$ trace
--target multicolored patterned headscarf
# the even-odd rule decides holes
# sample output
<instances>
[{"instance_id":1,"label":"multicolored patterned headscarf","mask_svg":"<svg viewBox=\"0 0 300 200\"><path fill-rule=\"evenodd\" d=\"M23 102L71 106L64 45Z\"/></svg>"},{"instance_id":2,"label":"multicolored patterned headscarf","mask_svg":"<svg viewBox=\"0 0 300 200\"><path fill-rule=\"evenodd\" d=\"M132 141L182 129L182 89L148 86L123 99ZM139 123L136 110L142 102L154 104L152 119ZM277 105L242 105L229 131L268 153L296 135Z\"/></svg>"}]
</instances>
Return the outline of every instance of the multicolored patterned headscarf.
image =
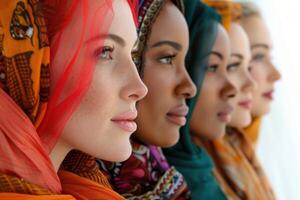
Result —
<instances>
[{"instance_id":1,"label":"multicolored patterned headscarf","mask_svg":"<svg viewBox=\"0 0 300 200\"><path fill-rule=\"evenodd\" d=\"M0 192L0 199L70 199L75 200L71 195L58 195L67 191L82 199L100 198L113 199L123 199L120 195L100 185L71 173L61 173L59 178L50 159L49 154L60 137L65 125L87 90L91 82L97 59L86 59L93 47L85 41L100 33L105 35L108 31L113 18L112 0L88 1L84 0L68 1L68 5L64 0L6 0L0 2ZM134 11L136 0L128 0L129 4ZM74 21L74 17L78 18L78 23L69 23ZM55 58L56 59L61 62L52 62ZM96 44L101 46L101 40ZM44 195L38 198L34 195ZM51 56L49 50L50 44Z\"/></svg>"}]
</instances>

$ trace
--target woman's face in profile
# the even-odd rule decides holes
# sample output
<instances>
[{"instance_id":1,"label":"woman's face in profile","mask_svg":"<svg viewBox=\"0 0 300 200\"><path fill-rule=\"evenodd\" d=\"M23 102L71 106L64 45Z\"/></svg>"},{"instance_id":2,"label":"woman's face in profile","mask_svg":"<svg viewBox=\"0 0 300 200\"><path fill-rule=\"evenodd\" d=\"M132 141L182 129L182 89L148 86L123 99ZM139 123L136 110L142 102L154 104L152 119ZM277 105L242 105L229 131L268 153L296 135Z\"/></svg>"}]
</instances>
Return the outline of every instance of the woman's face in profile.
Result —
<instances>
[{"instance_id":1,"label":"woman's face in profile","mask_svg":"<svg viewBox=\"0 0 300 200\"><path fill-rule=\"evenodd\" d=\"M192 118L190 124L191 130L194 138L198 138L207 140L215 139L223 136L225 133L226 124L230 122L233 108L228 101L236 95L236 89L229 79L227 69L228 61L230 54L230 44L229 40L228 35L224 28L219 23L218 28L217 37L214 45L208 59L208 64L206 72L198 99L195 107L193 111Z\"/></svg>"},{"instance_id":2,"label":"woman's face in profile","mask_svg":"<svg viewBox=\"0 0 300 200\"><path fill-rule=\"evenodd\" d=\"M251 59L250 64L251 70L251 74L253 78L257 83L257 87L254 91L253 96L253 107L251 112L254 117L258 117L264 115L270 111L270 105L273 100L274 86L275 82L279 80L281 76L279 72L273 64L271 56L272 43L271 38L266 25L262 18L258 16L252 16L244 18L242 25L248 36L250 42L251 54Z\"/></svg>"},{"instance_id":3,"label":"woman's face in profile","mask_svg":"<svg viewBox=\"0 0 300 200\"><path fill-rule=\"evenodd\" d=\"M137 38L136 29L130 8L126 0L116 0L112 2L113 10L113 17L107 33L100 33L93 38L88 38L85 42L89 43L92 48L90 54L79 55L83 59L94 59L96 64L91 84L89 88L64 128L63 134L58 145L73 149L77 149L103 160L114 161L122 161L128 158L131 153L131 145L129 139L132 133L136 130L137 126L134 121L137 116L136 103L146 95L147 89L140 78L135 65L132 60L131 53ZM89 1L93 4L97 4L97 1ZM100 29L102 24L98 24ZM89 5L93 7L98 5Z\"/></svg>"}]
</instances>

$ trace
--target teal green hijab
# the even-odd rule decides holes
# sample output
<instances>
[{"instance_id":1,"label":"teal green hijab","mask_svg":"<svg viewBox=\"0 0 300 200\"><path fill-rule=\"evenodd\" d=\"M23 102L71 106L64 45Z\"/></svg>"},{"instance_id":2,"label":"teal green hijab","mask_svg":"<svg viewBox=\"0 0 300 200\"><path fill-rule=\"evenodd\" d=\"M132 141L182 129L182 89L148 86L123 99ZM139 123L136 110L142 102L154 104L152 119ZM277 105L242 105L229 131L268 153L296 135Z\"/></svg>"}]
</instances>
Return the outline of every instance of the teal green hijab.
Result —
<instances>
[{"instance_id":1,"label":"teal green hijab","mask_svg":"<svg viewBox=\"0 0 300 200\"><path fill-rule=\"evenodd\" d=\"M213 174L213 169L214 165L212 160L204 149L197 146L193 143L190 134L189 122L200 91L202 82L204 78L205 73L208 60L208 56L215 42L217 33L217 24L219 23L220 19L219 15L211 8L202 3L198 0L184 0L185 8L185 17L189 26L190 36L190 45L186 60L186 66L189 73L194 82L198 87L197 96L187 102L190 109L190 111L187 117L187 122L185 126L181 128L180 132L181 132L179 141L175 146L163 150L169 164L175 166L177 170L181 172L185 178L192 195L192 200L222 200L227 199L216 180Z\"/></svg>"}]
</instances>

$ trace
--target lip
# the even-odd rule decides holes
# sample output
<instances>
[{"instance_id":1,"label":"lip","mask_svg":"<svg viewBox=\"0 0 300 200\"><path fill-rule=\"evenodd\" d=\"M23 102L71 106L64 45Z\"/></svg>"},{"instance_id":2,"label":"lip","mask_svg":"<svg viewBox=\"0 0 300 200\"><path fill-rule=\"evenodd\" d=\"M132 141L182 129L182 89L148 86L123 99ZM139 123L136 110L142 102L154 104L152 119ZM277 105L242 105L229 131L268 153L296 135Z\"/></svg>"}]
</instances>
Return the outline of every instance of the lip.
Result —
<instances>
[{"instance_id":1,"label":"lip","mask_svg":"<svg viewBox=\"0 0 300 200\"><path fill-rule=\"evenodd\" d=\"M219 120L223 123L229 123L231 120L231 114L233 111L233 107L229 106L226 107L221 111L217 113L217 116Z\"/></svg>"},{"instance_id":2,"label":"lip","mask_svg":"<svg viewBox=\"0 0 300 200\"><path fill-rule=\"evenodd\" d=\"M270 91L263 93L262 96L268 100L272 101L274 97L273 98L274 90L270 90Z\"/></svg>"},{"instance_id":3,"label":"lip","mask_svg":"<svg viewBox=\"0 0 300 200\"><path fill-rule=\"evenodd\" d=\"M167 118L170 122L179 126L184 126L186 123L186 115L188 114L189 108L185 105L183 104L172 108L166 115L167 115Z\"/></svg>"},{"instance_id":4,"label":"lip","mask_svg":"<svg viewBox=\"0 0 300 200\"><path fill-rule=\"evenodd\" d=\"M111 121L115 123L118 127L124 130L124 131L132 133L136 131L137 127L137 125L135 121L134 121L137 117L137 111L135 110L131 110L133 111L128 111L121 114L111 119Z\"/></svg>"},{"instance_id":5,"label":"lip","mask_svg":"<svg viewBox=\"0 0 300 200\"><path fill-rule=\"evenodd\" d=\"M252 100L248 99L248 100L241 101L237 104L240 106L248 110L250 110L252 107Z\"/></svg>"}]
</instances>

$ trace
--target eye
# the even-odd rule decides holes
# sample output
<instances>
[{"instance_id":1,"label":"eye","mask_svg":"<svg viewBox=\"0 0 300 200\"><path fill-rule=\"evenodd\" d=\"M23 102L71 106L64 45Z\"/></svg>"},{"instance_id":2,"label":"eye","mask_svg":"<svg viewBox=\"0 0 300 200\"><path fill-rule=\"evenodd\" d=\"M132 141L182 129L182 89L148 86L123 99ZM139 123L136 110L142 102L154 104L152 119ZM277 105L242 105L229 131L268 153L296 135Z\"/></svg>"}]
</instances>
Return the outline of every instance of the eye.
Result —
<instances>
[{"instance_id":1,"label":"eye","mask_svg":"<svg viewBox=\"0 0 300 200\"><path fill-rule=\"evenodd\" d=\"M206 67L206 71L209 72L216 72L218 68L218 65L216 64L214 65L210 65Z\"/></svg>"},{"instance_id":2,"label":"eye","mask_svg":"<svg viewBox=\"0 0 300 200\"><path fill-rule=\"evenodd\" d=\"M105 60L112 60L112 54L114 50L114 48L109 46L105 46L101 48L100 48L97 53L97 56L100 58L98 59Z\"/></svg>"},{"instance_id":3,"label":"eye","mask_svg":"<svg viewBox=\"0 0 300 200\"><path fill-rule=\"evenodd\" d=\"M163 64L172 64L173 63L173 59L177 56L175 55L166 55L168 56L164 56L160 58L159 57L159 62Z\"/></svg>"},{"instance_id":4,"label":"eye","mask_svg":"<svg viewBox=\"0 0 300 200\"><path fill-rule=\"evenodd\" d=\"M265 55L263 54L257 54L253 56L252 60L255 61L262 61L265 57Z\"/></svg>"},{"instance_id":5,"label":"eye","mask_svg":"<svg viewBox=\"0 0 300 200\"><path fill-rule=\"evenodd\" d=\"M227 67L227 71L229 72L233 72L237 71L237 70L241 63L239 62L234 62L236 63L229 64Z\"/></svg>"}]
</instances>

